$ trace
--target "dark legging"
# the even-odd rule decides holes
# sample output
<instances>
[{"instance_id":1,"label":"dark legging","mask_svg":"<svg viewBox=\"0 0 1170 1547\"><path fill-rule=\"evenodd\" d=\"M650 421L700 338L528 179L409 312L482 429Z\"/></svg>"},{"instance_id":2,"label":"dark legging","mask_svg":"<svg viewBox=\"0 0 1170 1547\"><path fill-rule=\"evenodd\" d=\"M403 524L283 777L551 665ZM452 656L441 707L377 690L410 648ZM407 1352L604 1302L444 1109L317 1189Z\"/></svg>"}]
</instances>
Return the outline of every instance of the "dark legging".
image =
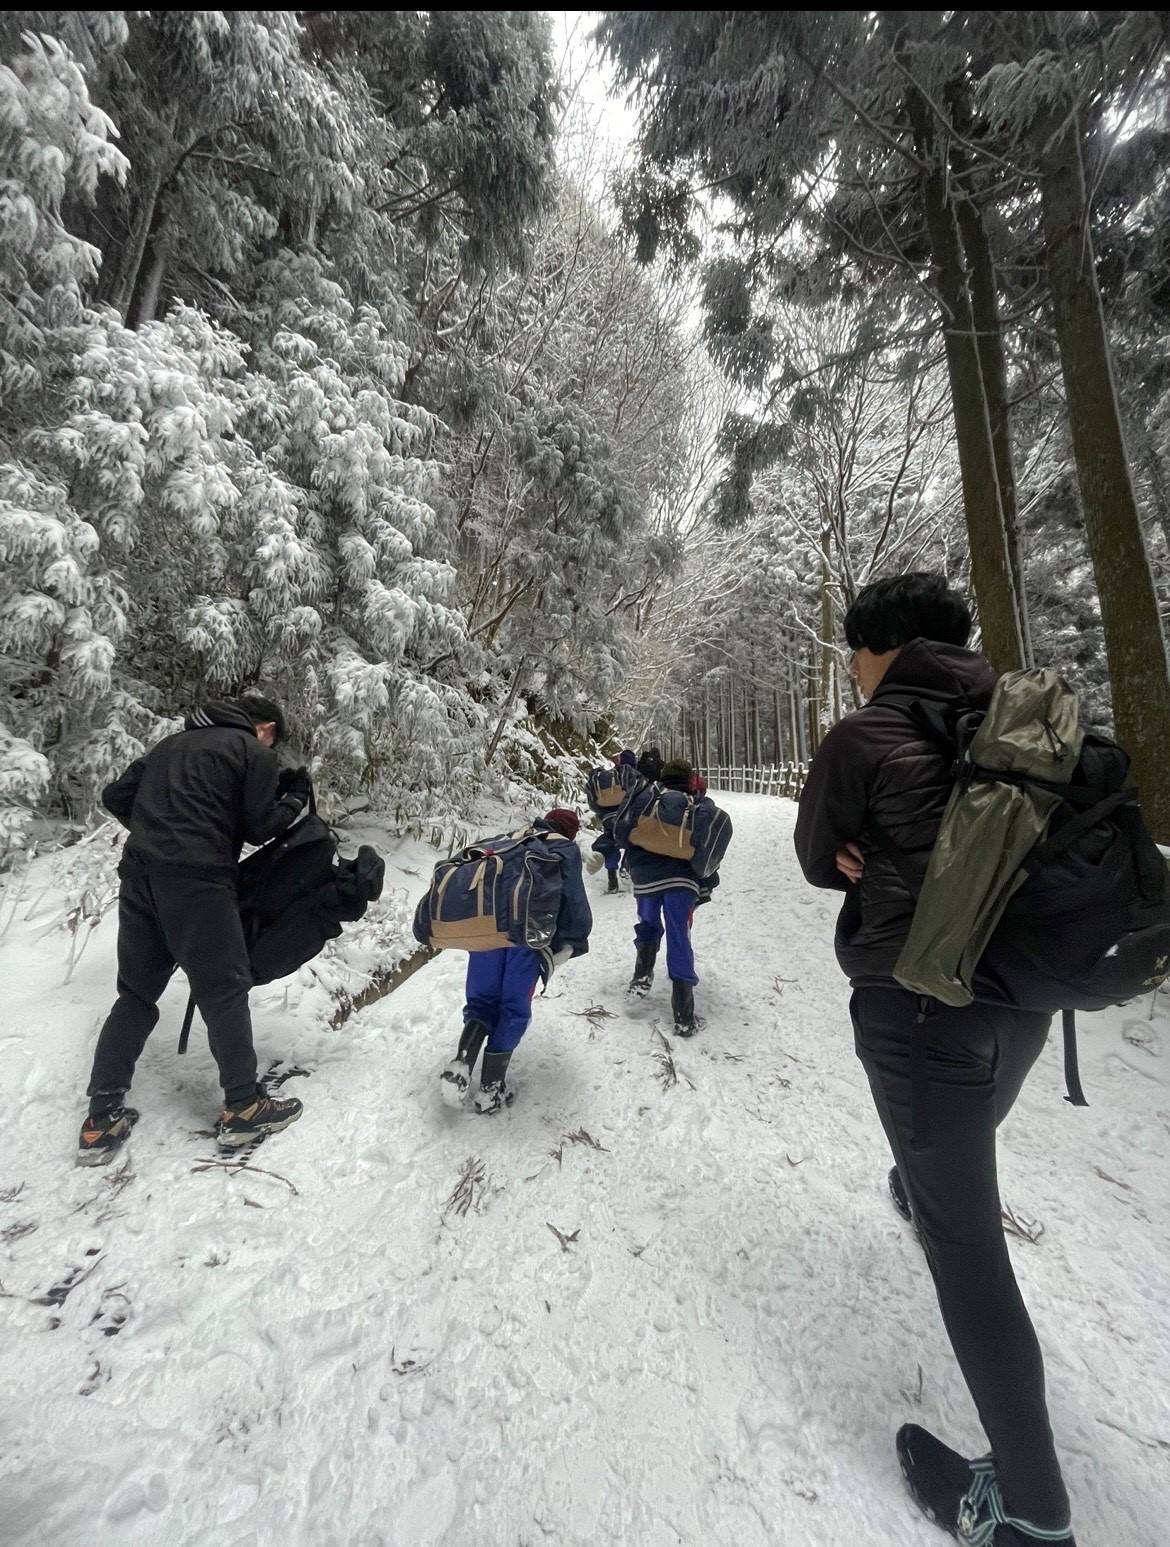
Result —
<instances>
[{"instance_id":1,"label":"dark legging","mask_svg":"<svg viewBox=\"0 0 1170 1547\"><path fill-rule=\"evenodd\" d=\"M1001 1490L1009 1513L1048 1530L1068 1524L1069 1504L1056 1457L1046 1405L1042 1354L1013 1272L1002 1227L996 1165L996 1127L1011 1108L1046 1039L1050 1016L997 1006L935 1007L919 1022L919 1000L908 991L893 987L855 989L851 1003L857 1052L867 1072L875 1103L907 1192L935 1285L946 1329L994 1453ZM917 1102L911 1100L911 1046L919 1037Z\"/></svg>"}]
</instances>

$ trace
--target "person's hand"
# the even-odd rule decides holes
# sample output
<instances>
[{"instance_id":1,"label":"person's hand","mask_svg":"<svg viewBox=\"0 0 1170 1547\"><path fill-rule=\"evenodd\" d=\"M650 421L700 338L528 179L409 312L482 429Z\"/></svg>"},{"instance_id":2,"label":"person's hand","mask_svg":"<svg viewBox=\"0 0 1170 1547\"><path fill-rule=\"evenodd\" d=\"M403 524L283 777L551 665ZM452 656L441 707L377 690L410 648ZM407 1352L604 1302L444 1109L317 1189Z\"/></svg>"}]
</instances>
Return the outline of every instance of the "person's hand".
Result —
<instances>
[{"instance_id":1,"label":"person's hand","mask_svg":"<svg viewBox=\"0 0 1170 1547\"><path fill-rule=\"evenodd\" d=\"M564 945L552 954L552 960L555 966L561 966L571 959L573 954L573 949L571 945Z\"/></svg>"},{"instance_id":2,"label":"person's hand","mask_svg":"<svg viewBox=\"0 0 1170 1547\"><path fill-rule=\"evenodd\" d=\"M860 882L864 869L864 857L858 844L850 841L836 851L835 860L838 870L852 883Z\"/></svg>"},{"instance_id":3,"label":"person's hand","mask_svg":"<svg viewBox=\"0 0 1170 1547\"><path fill-rule=\"evenodd\" d=\"M302 766L297 768L282 770L278 776L277 786L278 790L278 798L289 795L299 798L302 802L307 801L312 791L311 779L307 769Z\"/></svg>"},{"instance_id":4,"label":"person's hand","mask_svg":"<svg viewBox=\"0 0 1170 1547\"><path fill-rule=\"evenodd\" d=\"M604 863L604 859L603 855L597 852L591 852L585 860L585 868L590 875L596 874L602 867Z\"/></svg>"}]
</instances>

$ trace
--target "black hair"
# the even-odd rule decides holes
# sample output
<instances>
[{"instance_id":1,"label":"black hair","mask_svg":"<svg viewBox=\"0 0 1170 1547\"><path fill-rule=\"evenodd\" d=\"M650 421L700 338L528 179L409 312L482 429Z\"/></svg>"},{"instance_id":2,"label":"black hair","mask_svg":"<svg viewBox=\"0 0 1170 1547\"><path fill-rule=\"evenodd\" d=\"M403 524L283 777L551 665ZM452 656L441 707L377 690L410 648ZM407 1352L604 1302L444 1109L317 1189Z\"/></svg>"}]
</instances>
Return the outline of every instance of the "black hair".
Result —
<instances>
[{"instance_id":1,"label":"black hair","mask_svg":"<svg viewBox=\"0 0 1170 1547\"><path fill-rule=\"evenodd\" d=\"M670 788L684 791L688 790L693 771L692 765L685 759L674 759L666 763L662 770L660 782Z\"/></svg>"},{"instance_id":2,"label":"black hair","mask_svg":"<svg viewBox=\"0 0 1170 1547\"><path fill-rule=\"evenodd\" d=\"M845 635L851 650L866 648L878 655L900 647L916 637L962 646L967 645L973 621L967 603L959 593L949 588L944 577L932 572L918 571L879 580L863 588L847 611L844 622Z\"/></svg>"},{"instance_id":3,"label":"black hair","mask_svg":"<svg viewBox=\"0 0 1170 1547\"><path fill-rule=\"evenodd\" d=\"M281 707L269 698L256 694L247 694L237 699L236 704L256 726L270 722L274 724L273 745L278 744L285 736L285 718Z\"/></svg>"}]
</instances>

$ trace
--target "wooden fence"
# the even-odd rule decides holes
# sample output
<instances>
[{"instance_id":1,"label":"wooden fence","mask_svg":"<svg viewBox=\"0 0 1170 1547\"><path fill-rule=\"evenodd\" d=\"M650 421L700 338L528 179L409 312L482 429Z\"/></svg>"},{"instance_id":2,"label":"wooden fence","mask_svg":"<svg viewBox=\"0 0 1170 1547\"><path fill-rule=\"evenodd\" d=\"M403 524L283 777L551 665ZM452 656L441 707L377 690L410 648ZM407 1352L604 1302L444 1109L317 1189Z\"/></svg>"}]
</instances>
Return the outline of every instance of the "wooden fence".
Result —
<instances>
[{"instance_id":1,"label":"wooden fence","mask_svg":"<svg viewBox=\"0 0 1170 1547\"><path fill-rule=\"evenodd\" d=\"M729 792L752 793L797 798L803 788L807 773L807 765L803 763L785 763L751 767L712 766L703 770L711 788Z\"/></svg>"}]
</instances>

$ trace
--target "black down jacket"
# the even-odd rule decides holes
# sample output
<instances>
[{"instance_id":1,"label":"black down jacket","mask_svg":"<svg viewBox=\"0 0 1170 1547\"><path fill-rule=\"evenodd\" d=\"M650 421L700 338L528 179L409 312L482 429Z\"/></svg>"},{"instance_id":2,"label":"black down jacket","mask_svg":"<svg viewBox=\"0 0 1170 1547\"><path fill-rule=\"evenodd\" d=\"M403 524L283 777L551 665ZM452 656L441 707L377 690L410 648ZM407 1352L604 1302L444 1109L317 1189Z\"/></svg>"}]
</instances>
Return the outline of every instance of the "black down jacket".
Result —
<instances>
[{"instance_id":1,"label":"black down jacket","mask_svg":"<svg viewBox=\"0 0 1170 1547\"><path fill-rule=\"evenodd\" d=\"M187 719L183 730L164 739L103 790L102 803L131 833L126 846L126 857L195 873L233 873L244 841L258 846L284 830L302 811L306 797L295 793L278 794L278 762L274 751L261 743L247 714L232 702L209 703Z\"/></svg>"},{"instance_id":2,"label":"black down jacket","mask_svg":"<svg viewBox=\"0 0 1170 1547\"><path fill-rule=\"evenodd\" d=\"M936 745L924 739L906 712L882 702L892 696L911 696L944 708L987 708L997 676L984 656L956 646L916 638L901 649L870 702L832 727L814 758L800 801L795 837L797 857L807 880L816 886L841 890L847 893L837 922L835 945L839 963L854 985L888 984L910 926L915 903L891 860L866 827L871 821L883 827L917 873L923 875L953 783L950 758ZM861 883L852 886L836 867L835 854L847 841L859 844L865 860Z\"/></svg>"}]
</instances>

